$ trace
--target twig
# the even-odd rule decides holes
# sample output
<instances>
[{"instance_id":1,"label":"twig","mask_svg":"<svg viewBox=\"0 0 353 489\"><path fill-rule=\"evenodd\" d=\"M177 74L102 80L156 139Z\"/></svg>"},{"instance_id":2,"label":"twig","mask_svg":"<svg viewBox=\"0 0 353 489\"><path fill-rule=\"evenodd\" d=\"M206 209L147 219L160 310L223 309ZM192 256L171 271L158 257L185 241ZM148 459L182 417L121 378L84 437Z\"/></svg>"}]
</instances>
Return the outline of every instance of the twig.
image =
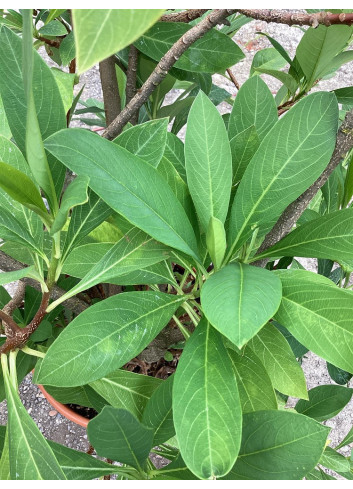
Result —
<instances>
[{"instance_id":1,"label":"twig","mask_svg":"<svg viewBox=\"0 0 353 489\"><path fill-rule=\"evenodd\" d=\"M192 21L200 17L210 9L190 9L185 11L168 14L163 15L159 20L163 22L182 22L187 23Z\"/></svg>"},{"instance_id":2,"label":"twig","mask_svg":"<svg viewBox=\"0 0 353 489\"><path fill-rule=\"evenodd\" d=\"M14 310L20 306L24 298L25 294L25 284L22 282L18 282L15 292L11 300L4 307L2 311L10 316L12 316Z\"/></svg>"},{"instance_id":3,"label":"twig","mask_svg":"<svg viewBox=\"0 0 353 489\"><path fill-rule=\"evenodd\" d=\"M57 48L59 48L61 43L61 40L48 39L42 36L38 35L37 38L39 40L49 45L50 46Z\"/></svg>"},{"instance_id":4,"label":"twig","mask_svg":"<svg viewBox=\"0 0 353 489\"><path fill-rule=\"evenodd\" d=\"M146 81L130 102L125 107L119 115L107 128L102 136L108 139L112 139L118 135L122 130L124 126L146 101L150 95L163 80L170 70L180 57L192 44L203 36L207 32L220 23L228 16L237 11L233 9L217 9L212 11L209 15L198 24L185 33L169 50L161 59L154 70Z\"/></svg>"},{"instance_id":5,"label":"twig","mask_svg":"<svg viewBox=\"0 0 353 489\"><path fill-rule=\"evenodd\" d=\"M104 105L106 121L107 126L118 116L121 110L121 102L118 85L115 69L115 56L110 56L104 60L99 63L99 67L102 89L103 93Z\"/></svg>"},{"instance_id":6,"label":"twig","mask_svg":"<svg viewBox=\"0 0 353 489\"><path fill-rule=\"evenodd\" d=\"M226 70L232 81L238 91L240 90L240 86L233 73L231 70L232 69L227 68L229 69Z\"/></svg>"},{"instance_id":7,"label":"twig","mask_svg":"<svg viewBox=\"0 0 353 489\"><path fill-rule=\"evenodd\" d=\"M126 75L127 76L126 83L126 104L128 104L136 94L137 69L138 67L138 51L136 47L131 43L129 50L128 65ZM136 125L138 121L138 109L129 121L134 125Z\"/></svg>"},{"instance_id":8,"label":"twig","mask_svg":"<svg viewBox=\"0 0 353 489\"><path fill-rule=\"evenodd\" d=\"M7 272L19 270L26 267L25 265L9 256L0 250L0 270ZM88 304L81 300L77 297L73 297L61 303L77 315L81 313L84 310L88 308ZM55 286L51 289L50 296L53 300L57 300L67 292L57 286ZM24 284L32 287L36 290L41 291L41 286L36 280L28 278L20 279Z\"/></svg>"},{"instance_id":9,"label":"twig","mask_svg":"<svg viewBox=\"0 0 353 489\"><path fill-rule=\"evenodd\" d=\"M314 27L314 28L321 24L322 25L329 26L334 24L353 25L353 13L349 13L333 14L325 11L311 14L300 12L270 9L237 9L237 12L254 19L259 20L290 25L306 25Z\"/></svg>"},{"instance_id":10,"label":"twig","mask_svg":"<svg viewBox=\"0 0 353 489\"><path fill-rule=\"evenodd\" d=\"M340 127L337 136L335 148L329 163L324 171L316 181L302 194L286 208L271 231L266 236L257 253L259 255L274 245L290 232L294 225L307 207L312 199L323 185L325 184L331 174L338 165L342 159L353 146L353 108L346 115L344 121ZM267 258L256 261L251 265L260 266L265 266L268 260Z\"/></svg>"}]
</instances>

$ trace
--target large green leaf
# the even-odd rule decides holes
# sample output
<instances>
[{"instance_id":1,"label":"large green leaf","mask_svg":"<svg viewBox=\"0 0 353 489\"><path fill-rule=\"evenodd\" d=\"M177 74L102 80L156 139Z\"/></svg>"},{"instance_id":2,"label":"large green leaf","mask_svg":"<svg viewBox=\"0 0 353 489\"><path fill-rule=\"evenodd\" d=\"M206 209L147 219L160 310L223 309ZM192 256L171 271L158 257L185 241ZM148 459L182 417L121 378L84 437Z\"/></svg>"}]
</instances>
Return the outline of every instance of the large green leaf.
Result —
<instances>
[{"instance_id":1,"label":"large green leaf","mask_svg":"<svg viewBox=\"0 0 353 489\"><path fill-rule=\"evenodd\" d=\"M313 388L308 392L309 398L308 400L299 400L295 407L296 411L318 421L324 421L335 416L345 407L352 397L353 389L338 385L323 385Z\"/></svg>"},{"instance_id":2,"label":"large green leaf","mask_svg":"<svg viewBox=\"0 0 353 489\"><path fill-rule=\"evenodd\" d=\"M24 87L22 80L22 63L23 59L22 46L22 40L17 35L7 28L2 28L0 36L0 91L9 125L14 138L22 152L25 153L27 105ZM66 126L66 120L65 113L59 90L53 74L47 64L37 52L33 50L33 73L32 88L35 95L34 101L40 132L43 139ZM50 168L55 184L56 194L60 194L65 174L65 169L60 163L49 159ZM33 154L33 162L37 165ZM34 126L29 128L34 131Z\"/></svg>"},{"instance_id":3,"label":"large green leaf","mask_svg":"<svg viewBox=\"0 0 353 489\"><path fill-rule=\"evenodd\" d=\"M231 358L237 381L243 414L250 412L264 410L278 409L276 396L268 373L258 357L251 348L247 346L240 354L236 353L233 349L228 351Z\"/></svg>"},{"instance_id":4,"label":"large green leaf","mask_svg":"<svg viewBox=\"0 0 353 489\"><path fill-rule=\"evenodd\" d=\"M150 291L128 292L111 297L92 306L83 312L68 325L49 349L36 374L36 383L67 387L81 385L100 379L105 375L121 367L138 354L151 342L168 322L172 315L185 300L185 296L178 296Z\"/></svg>"},{"instance_id":5,"label":"large green leaf","mask_svg":"<svg viewBox=\"0 0 353 489\"><path fill-rule=\"evenodd\" d=\"M112 406L116 408L123 408L127 410L139 419L142 417L143 410L154 391L158 388L162 381L156 378L123 370L118 370L90 384L90 386Z\"/></svg>"},{"instance_id":6,"label":"large green leaf","mask_svg":"<svg viewBox=\"0 0 353 489\"><path fill-rule=\"evenodd\" d=\"M350 87L345 87L338 89L334 90L334 92L337 98L338 102L344 105L347 105L352 106L353 104L353 86L348 86Z\"/></svg>"},{"instance_id":7,"label":"large green leaf","mask_svg":"<svg viewBox=\"0 0 353 489\"><path fill-rule=\"evenodd\" d=\"M307 87L310 88L317 79L321 77L327 66L332 60L347 44L352 34L352 28L349 26L341 26L335 25L328 27L321 25L316 28L310 28L306 31L297 48L296 57L304 73L307 80Z\"/></svg>"},{"instance_id":8,"label":"large green leaf","mask_svg":"<svg viewBox=\"0 0 353 489\"><path fill-rule=\"evenodd\" d=\"M237 63L245 57L240 48L227 36L214 29L208 32L200 39L193 43L174 65L177 68L188 71L194 71L204 73L224 72L227 68ZM183 23L170 23L158 22L134 43L138 50L158 62L176 42L186 34L191 27Z\"/></svg>"},{"instance_id":9,"label":"large green leaf","mask_svg":"<svg viewBox=\"0 0 353 489\"><path fill-rule=\"evenodd\" d=\"M232 207L230 222L230 235L231 249L229 253L229 258L250 236L257 227L261 236L270 230L288 204L293 201L316 180L328 163L334 148L336 137L338 109L335 97L331 94L320 92L305 97L277 122L266 136L248 166L237 191Z\"/></svg>"},{"instance_id":10,"label":"large green leaf","mask_svg":"<svg viewBox=\"0 0 353 489\"><path fill-rule=\"evenodd\" d=\"M191 337L187 342L175 374L173 392L173 417L181 454L189 469L201 479L210 479L226 475L233 465L239 452L242 425L240 400L231 360L224 346L221 336L204 318L199 324Z\"/></svg>"},{"instance_id":11,"label":"large green leaf","mask_svg":"<svg viewBox=\"0 0 353 489\"><path fill-rule=\"evenodd\" d=\"M250 342L251 347L256 353L265 367L271 379L273 386L280 392L286 395L307 399L308 397L305 378L304 374L291 349L287 341L282 334L278 331L276 327L271 324L266 324L260 331Z\"/></svg>"},{"instance_id":12,"label":"large green leaf","mask_svg":"<svg viewBox=\"0 0 353 489\"><path fill-rule=\"evenodd\" d=\"M320 460L320 464L328 468L337 472L350 472L350 463L348 459L330 447L326 447L326 448Z\"/></svg>"},{"instance_id":13,"label":"large green leaf","mask_svg":"<svg viewBox=\"0 0 353 489\"><path fill-rule=\"evenodd\" d=\"M260 141L256 130L254 126L251 126L239 133L230 140L230 144L232 156L233 176L233 184L235 184L241 180L246 169L248 165L258 148Z\"/></svg>"},{"instance_id":14,"label":"large green leaf","mask_svg":"<svg viewBox=\"0 0 353 489\"><path fill-rule=\"evenodd\" d=\"M158 240L166 244L197 258L195 235L184 210L165 181L155 169L123 148L92 133L81 129L67 129L60 132L47 140L45 145L50 152L77 174L84 174L90 177L90 186L105 202L131 222Z\"/></svg>"},{"instance_id":15,"label":"large green leaf","mask_svg":"<svg viewBox=\"0 0 353 489\"><path fill-rule=\"evenodd\" d=\"M298 341L315 353L334 365L353 374L353 330L352 319L353 295L352 291L340 289L330 280L310 272L302 270L280 270L275 272L282 281L283 295L281 305L274 318L289 330Z\"/></svg>"},{"instance_id":16,"label":"large green leaf","mask_svg":"<svg viewBox=\"0 0 353 489\"><path fill-rule=\"evenodd\" d=\"M264 269L238 263L232 263L221 269L209 278L201 289L201 301L204 313L213 326L217 329L233 343L240 348L256 334L276 312L281 302L281 283L273 273Z\"/></svg>"},{"instance_id":17,"label":"large green leaf","mask_svg":"<svg viewBox=\"0 0 353 489\"><path fill-rule=\"evenodd\" d=\"M276 104L274 98L266 84L258 75L249 79L242 85L235 99L229 121L228 129L229 139L231 139L247 129L254 126L260 142L278 120Z\"/></svg>"},{"instance_id":18,"label":"large green leaf","mask_svg":"<svg viewBox=\"0 0 353 489\"><path fill-rule=\"evenodd\" d=\"M8 413L9 446L10 464L10 472L12 480L62 480L66 479L53 453L45 439L21 402L18 392L15 388L8 369L7 360L7 356L1 354L1 360L5 384Z\"/></svg>"},{"instance_id":19,"label":"large green leaf","mask_svg":"<svg viewBox=\"0 0 353 489\"><path fill-rule=\"evenodd\" d=\"M291 233L275 245L256 257L256 259L271 256L292 256L322 258L329 259L333 261L348 261L353 259L353 209L342 209L342 210L330 213L311 221L301 225Z\"/></svg>"},{"instance_id":20,"label":"large green leaf","mask_svg":"<svg viewBox=\"0 0 353 489\"><path fill-rule=\"evenodd\" d=\"M159 445L171 439L175 434L175 430L173 421L172 404L172 392L174 379L173 375L161 383L152 394L146 405L143 413L142 422L147 427L153 428L154 432L153 445Z\"/></svg>"},{"instance_id":21,"label":"large green leaf","mask_svg":"<svg viewBox=\"0 0 353 489\"><path fill-rule=\"evenodd\" d=\"M106 406L100 414L88 423L87 431L90 442L94 447L98 455L103 457L112 459L132 466L140 470L144 468L149 453L152 448L153 438L153 430L144 426L127 410Z\"/></svg>"},{"instance_id":22,"label":"large green leaf","mask_svg":"<svg viewBox=\"0 0 353 489\"><path fill-rule=\"evenodd\" d=\"M153 167L157 167L163 155L165 148L167 135L168 119L157 119L129 128L112 141L152 165Z\"/></svg>"},{"instance_id":23,"label":"large green leaf","mask_svg":"<svg viewBox=\"0 0 353 489\"><path fill-rule=\"evenodd\" d=\"M302 415L287 411L260 411L244 415L243 424L242 443L238 458L234 466L226 478L230 480L238 479L243 480L298 480L303 478L305 474L314 468L322 455L330 428L321 425L315 421Z\"/></svg>"},{"instance_id":24,"label":"large green leaf","mask_svg":"<svg viewBox=\"0 0 353 489\"><path fill-rule=\"evenodd\" d=\"M119 51L133 42L141 36L150 26L154 24L164 11L163 9L73 9L72 13L73 17L75 41L76 45L76 55L78 66L78 72L81 73L92 67L96 63Z\"/></svg>"},{"instance_id":25,"label":"large green leaf","mask_svg":"<svg viewBox=\"0 0 353 489\"><path fill-rule=\"evenodd\" d=\"M185 155L184 157L184 144L175 134L168 132L167 137L166 145L164 153L163 158L167 159L175 168L184 181L186 182Z\"/></svg>"},{"instance_id":26,"label":"large green leaf","mask_svg":"<svg viewBox=\"0 0 353 489\"><path fill-rule=\"evenodd\" d=\"M49 445L53 452L63 472L68 480L90 480L110 474L118 473L120 468L115 465L108 464L86 453L72 449L52 441L48 441Z\"/></svg>"},{"instance_id":27,"label":"large green leaf","mask_svg":"<svg viewBox=\"0 0 353 489\"><path fill-rule=\"evenodd\" d=\"M136 270L139 270L164 260L168 257L168 249L163 245L147 235L138 228L134 228L118 241L88 272L78 284L71 289L59 299L61 302L66 299L101 282L107 282L112 278L123 275ZM57 303L52 303L48 310L54 309Z\"/></svg>"},{"instance_id":28,"label":"large green leaf","mask_svg":"<svg viewBox=\"0 0 353 489\"><path fill-rule=\"evenodd\" d=\"M231 153L226 130L222 118L217 109L205 94L200 91L190 109L185 140L185 160L188 186L202 227L206 233L211 218L215 217L224 223L228 210L232 179L232 168Z\"/></svg>"}]
</instances>

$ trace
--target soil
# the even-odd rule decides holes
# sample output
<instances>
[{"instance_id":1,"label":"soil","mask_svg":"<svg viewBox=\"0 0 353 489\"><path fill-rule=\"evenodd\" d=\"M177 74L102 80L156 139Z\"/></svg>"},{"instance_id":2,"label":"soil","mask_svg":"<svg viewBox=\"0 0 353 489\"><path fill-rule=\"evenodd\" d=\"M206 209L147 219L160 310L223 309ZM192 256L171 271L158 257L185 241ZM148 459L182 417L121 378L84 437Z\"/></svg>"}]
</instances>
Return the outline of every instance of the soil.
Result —
<instances>
[{"instance_id":1,"label":"soil","mask_svg":"<svg viewBox=\"0 0 353 489\"><path fill-rule=\"evenodd\" d=\"M81 406L76 404L67 404L66 406L72 410L76 413L84 417L85 418L90 420L94 418L94 417L98 415L98 413L95 409L88 407Z\"/></svg>"}]
</instances>

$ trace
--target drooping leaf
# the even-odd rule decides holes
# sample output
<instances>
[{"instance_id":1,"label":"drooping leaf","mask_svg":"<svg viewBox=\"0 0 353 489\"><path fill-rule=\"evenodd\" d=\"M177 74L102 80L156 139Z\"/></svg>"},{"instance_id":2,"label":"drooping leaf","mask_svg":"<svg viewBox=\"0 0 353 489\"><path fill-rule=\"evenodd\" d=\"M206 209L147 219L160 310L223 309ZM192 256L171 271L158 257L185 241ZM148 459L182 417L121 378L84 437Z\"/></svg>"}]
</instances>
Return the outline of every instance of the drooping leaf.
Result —
<instances>
[{"instance_id":1,"label":"drooping leaf","mask_svg":"<svg viewBox=\"0 0 353 489\"><path fill-rule=\"evenodd\" d=\"M100 414L88 423L87 431L90 442L94 447L98 455L125 463L136 468L141 471L144 467L153 443L153 430L144 426L127 410L106 406Z\"/></svg>"},{"instance_id":2,"label":"drooping leaf","mask_svg":"<svg viewBox=\"0 0 353 489\"><path fill-rule=\"evenodd\" d=\"M8 410L9 453L10 459L10 472L12 480L65 480L66 478L59 465L53 453L45 439L23 405L20 399L17 391L11 381L7 363L7 357L1 354L1 360L6 391L6 395Z\"/></svg>"},{"instance_id":3,"label":"drooping leaf","mask_svg":"<svg viewBox=\"0 0 353 489\"><path fill-rule=\"evenodd\" d=\"M211 218L215 217L224 223L228 210L232 179L232 165L230 148L224 123L217 109L204 93L200 91L190 110L185 140L185 161L188 186L202 227L206 233Z\"/></svg>"},{"instance_id":4,"label":"drooping leaf","mask_svg":"<svg viewBox=\"0 0 353 489\"><path fill-rule=\"evenodd\" d=\"M303 372L292 351L286 340L273 324L266 324L260 331L250 342L250 346L254 350L265 367L275 389L282 393L287 395L304 399L308 399L305 377Z\"/></svg>"},{"instance_id":5,"label":"drooping leaf","mask_svg":"<svg viewBox=\"0 0 353 489\"><path fill-rule=\"evenodd\" d=\"M350 106L353 105L353 86L349 86L351 87L345 87L338 89L334 90L334 92L336 96L339 103Z\"/></svg>"},{"instance_id":6,"label":"drooping leaf","mask_svg":"<svg viewBox=\"0 0 353 489\"><path fill-rule=\"evenodd\" d=\"M348 261L353 259L353 209L344 209L324 215L300 226L274 246L267 250L256 258L262 258L266 256L291 256L324 258L339 262L341 261Z\"/></svg>"},{"instance_id":7,"label":"drooping leaf","mask_svg":"<svg viewBox=\"0 0 353 489\"><path fill-rule=\"evenodd\" d=\"M168 119L157 119L132 127L122 132L113 142L126 149L130 152L147 162L156 168L158 165L164 153L165 149L167 135Z\"/></svg>"},{"instance_id":8,"label":"drooping leaf","mask_svg":"<svg viewBox=\"0 0 353 489\"><path fill-rule=\"evenodd\" d=\"M344 385L348 384L348 383L353 376L353 374L352 374L332 365L331 363L327 362L327 370L331 378L335 382L340 385Z\"/></svg>"},{"instance_id":9,"label":"drooping leaf","mask_svg":"<svg viewBox=\"0 0 353 489\"><path fill-rule=\"evenodd\" d=\"M0 285L2 285L17 281L25 277L30 277L35 275L33 273L35 270L33 266L25 268L15 271L3 273L0 273Z\"/></svg>"},{"instance_id":10,"label":"drooping leaf","mask_svg":"<svg viewBox=\"0 0 353 489\"><path fill-rule=\"evenodd\" d=\"M122 369L111 373L92 383L90 385L98 394L108 401L109 404L115 408L124 408L139 419L141 419L143 411L148 401L153 393L158 387L163 382L159 379L145 375L133 373Z\"/></svg>"},{"instance_id":11,"label":"drooping leaf","mask_svg":"<svg viewBox=\"0 0 353 489\"><path fill-rule=\"evenodd\" d=\"M353 295L351 291L338 288L331 280L319 275L303 270L280 270L275 272L282 281L283 295L281 304L274 318L283 325L307 348L339 368L353 373L353 361L352 357L353 345L353 328L351 318L351 312L353 305Z\"/></svg>"},{"instance_id":12,"label":"drooping leaf","mask_svg":"<svg viewBox=\"0 0 353 489\"><path fill-rule=\"evenodd\" d=\"M128 292L111 297L90 307L73 320L64 330L48 350L46 356L36 374L37 383L67 387L88 384L121 367L142 351L163 328L180 305L185 301L185 297L170 295L158 292L146 291L142 292Z\"/></svg>"},{"instance_id":13,"label":"drooping leaf","mask_svg":"<svg viewBox=\"0 0 353 489\"><path fill-rule=\"evenodd\" d=\"M73 17L75 41L76 43L76 55L79 73L86 71L98 62L119 51L132 43L142 35L150 26L154 24L164 11L163 9L73 9L72 13Z\"/></svg>"},{"instance_id":14,"label":"drooping leaf","mask_svg":"<svg viewBox=\"0 0 353 489\"><path fill-rule=\"evenodd\" d=\"M281 284L275 275L268 270L239 263L232 263L218 271L206 281L201 290L201 301L204 312L210 323L239 348L249 341L266 323L276 312L281 301Z\"/></svg>"},{"instance_id":15,"label":"drooping leaf","mask_svg":"<svg viewBox=\"0 0 353 489\"><path fill-rule=\"evenodd\" d=\"M201 479L209 479L226 475L233 465L237 457L240 445L241 431L241 406L236 382L232 369L232 363L224 346L221 335L209 324L207 320L203 318L191 337L187 342L175 373L173 392L173 414L176 433L179 443L181 454L189 469Z\"/></svg>"},{"instance_id":16,"label":"drooping leaf","mask_svg":"<svg viewBox=\"0 0 353 489\"><path fill-rule=\"evenodd\" d=\"M318 421L323 421L331 418L335 416L345 407L352 397L353 389L337 385L322 385L314 388L308 392L309 398L308 400L299 400L295 407L296 411Z\"/></svg>"},{"instance_id":17,"label":"drooping leaf","mask_svg":"<svg viewBox=\"0 0 353 489\"><path fill-rule=\"evenodd\" d=\"M325 93L315 93L303 99L291 109L277 122L266 136L246 169L233 202L230 220L230 239L231 245L229 257L249 238L256 227L261 236L271 229L284 209L315 181L327 165L335 145L337 125L337 103L331 94Z\"/></svg>"},{"instance_id":18,"label":"drooping leaf","mask_svg":"<svg viewBox=\"0 0 353 489\"><path fill-rule=\"evenodd\" d=\"M295 78L290 74L282 71L271 69L259 67L258 66L257 71L260 73L269 75L277 79L283 83L283 84L291 93L293 95L295 94L299 86L299 84Z\"/></svg>"},{"instance_id":19,"label":"drooping leaf","mask_svg":"<svg viewBox=\"0 0 353 489\"><path fill-rule=\"evenodd\" d=\"M205 34L202 38L193 43L174 65L177 68L188 71L194 71L204 73L210 73L221 72L243 59L244 55L240 48L227 36L214 29ZM158 22L135 42L137 49L154 60L159 61L166 53L180 38L186 34L191 27L183 23Z\"/></svg>"},{"instance_id":20,"label":"drooping leaf","mask_svg":"<svg viewBox=\"0 0 353 489\"><path fill-rule=\"evenodd\" d=\"M159 445L171 439L175 434L175 430L173 421L172 404L172 392L174 376L172 375L158 386L152 394L145 407L142 418L142 423L148 427L153 428L154 432L153 443L155 445Z\"/></svg>"},{"instance_id":21,"label":"drooping leaf","mask_svg":"<svg viewBox=\"0 0 353 489\"><path fill-rule=\"evenodd\" d=\"M230 480L234 479L245 480L300 480L317 464L324 450L327 436L330 429L307 417L288 411L260 411L244 415L243 422L242 442L238 458L234 466L226 478Z\"/></svg>"},{"instance_id":22,"label":"drooping leaf","mask_svg":"<svg viewBox=\"0 0 353 489\"><path fill-rule=\"evenodd\" d=\"M58 133L46 141L46 148L73 171L80 175L84 174L90 177L90 186L105 202L131 222L139 227L159 241L178 249L197 258L196 241L192 228L182 207L167 184L155 169L119 146L92 133L81 129L67 129ZM169 202L167 207L164 202Z\"/></svg>"},{"instance_id":23,"label":"drooping leaf","mask_svg":"<svg viewBox=\"0 0 353 489\"><path fill-rule=\"evenodd\" d=\"M253 59L250 70L250 76L257 74L256 72L259 67L259 69L280 70L285 66L287 62L278 51L274 48L267 48L257 51Z\"/></svg>"},{"instance_id":24,"label":"drooping leaf","mask_svg":"<svg viewBox=\"0 0 353 489\"><path fill-rule=\"evenodd\" d=\"M231 359L236 377L241 403L243 414L255 411L278 409L276 397L269 375L258 357L251 348L247 347L239 354L232 350L228 351Z\"/></svg>"},{"instance_id":25,"label":"drooping leaf","mask_svg":"<svg viewBox=\"0 0 353 489\"><path fill-rule=\"evenodd\" d=\"M262 140L278 120L276 105L272 94L264 81L259 77L250 77L241 87L235 99L229 121L228 130L228 134L230 140L247 129L253 126L261 142Z\"/></svg>"}]
</instances>

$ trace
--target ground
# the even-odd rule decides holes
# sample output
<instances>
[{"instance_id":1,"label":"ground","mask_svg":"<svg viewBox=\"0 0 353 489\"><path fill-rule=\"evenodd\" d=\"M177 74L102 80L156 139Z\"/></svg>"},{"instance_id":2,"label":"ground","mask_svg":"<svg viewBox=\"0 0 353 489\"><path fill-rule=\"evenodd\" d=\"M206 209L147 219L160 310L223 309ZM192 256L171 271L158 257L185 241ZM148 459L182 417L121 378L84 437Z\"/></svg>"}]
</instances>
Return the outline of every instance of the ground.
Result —
<instances>
[{"instance_id":1,"label":"ground","mask_svg":"<svg viewBox=\"0 0 353 489\"><path fill-rule=\"evenodd\" d=\"M31 384L31 375L28 375L21 384L20 391L23 403L45 437L77 450L86 451L89 447L86 430L68 421L53 409L36 386ZM246 59L236 65L232 70L240 85L246 81L249 75L250 66L254 55L259 49L272 46L264 36L255 35L257 31L266 32L280 42L293 57L297 45L303 33L301 29L277 24L268 24L264 22L254 21L240 29L235 38L246 55ZM304 358L303 365L309 389L318 385L332 383L326 368L326 363L315 355L310 353ZM353 424L353 401L351 401L341 413L334 418L324 423L333 428L329 437L334 447L342 440ZM94 67L82 76L79 85L75 87L77 92L84 83L85 87L82 99L93 98L102 99L98 67ZM330 90L352 85L353 61L342 67L334 78L320 82L314 90ZM232 83L219 75L214 75L214 82L229 91L232 95L236 95L237 90ZM274 93L279 87L279 82L273 78L265 75L264 79ZM6 424L7 413L5 401L0 406L0 425ZM316 270L316 260L306 260L306 267L312 270ZM229 111L229 106L221 103L220 110L224 112ZM345 455L349 455L350 449L341 449ZM170 99L171 103L173 95Z\"/></svg>"}]
</instances>

